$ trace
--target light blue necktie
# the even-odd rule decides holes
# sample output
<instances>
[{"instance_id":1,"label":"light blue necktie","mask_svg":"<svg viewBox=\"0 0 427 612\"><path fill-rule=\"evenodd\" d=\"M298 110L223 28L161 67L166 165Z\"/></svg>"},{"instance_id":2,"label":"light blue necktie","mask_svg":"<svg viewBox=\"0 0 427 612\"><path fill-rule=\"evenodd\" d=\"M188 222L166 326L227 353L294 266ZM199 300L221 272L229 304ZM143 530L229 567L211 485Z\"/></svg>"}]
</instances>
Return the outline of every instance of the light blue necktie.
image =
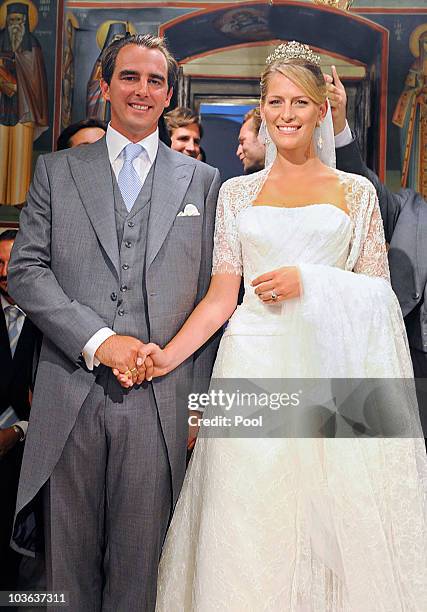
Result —
<instances>
[{"instance_id":1,"label":"light blue necktie","mask_svg":"<svg viewBox=\"0 0 427 612\"><path fill-rule=\"evenodd\" d=\"M5 312L7 316L7 323L10 346L12 357L13 357L15 352L19 337L19 333L18 322L20 317L22 313L16 306L10 305L5 308Z\"/></svg>"},{"instance_id":2,"label":"light blue necktie","mask_svg":"<svg viewBox=\"0 0 427 612\"><path fill-rule=\"evenodd\" d=\"M144 149L142 145L135 143L129 143L123 150L124 162L118 176L118 185L128 212L131 210L135 202L142 187L142 183L140 178L133 165L133 161L140 155Z\"/></svg>"}]
</instances>

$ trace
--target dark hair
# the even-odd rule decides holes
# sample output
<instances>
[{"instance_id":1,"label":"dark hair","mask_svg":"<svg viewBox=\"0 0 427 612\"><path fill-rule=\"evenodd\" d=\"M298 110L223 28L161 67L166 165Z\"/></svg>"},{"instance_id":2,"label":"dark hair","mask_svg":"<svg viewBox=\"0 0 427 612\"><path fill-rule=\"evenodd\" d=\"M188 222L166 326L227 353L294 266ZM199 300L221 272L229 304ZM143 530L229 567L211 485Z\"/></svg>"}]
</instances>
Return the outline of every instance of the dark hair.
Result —
<instances>
[{"instance_id":1,"label":"dark hair","mask_svg":"<svg viewBox=\"0 0 427 612\"><path fill-rule=\"evenodd\" d=\"M71 142L72 137L82 129L91 128L98 128L107 131L107 123L101 120L94 118L90 118L72 124L63 130L57 140L57 150L63 150L71 147Z\"/></svg>"},{"instance_id":2,"label":"dark hair","mask_svg":"<svg viewBox=\"0 0 427 612\"><path fill-rule=\"evenodd\" d=\"M101 60L101 71L102 77L107 84L110 85L114 71L118 54L121 49L128 45L132 44L150 49L155 49L160 51L165 57L167 64L167 70L168 90L174 86L178 73L178 64L170 52L163 38L149 34L142 35L140 34L132 35L126 34L126 35L112 42L103 52Z\"/></svg>"},{"instance_id":3,"label":"dark hair","mask_svg":"<svg viewBox=\"0 0 427 612\"><path fill-rule=\"evenodd\" d=\"M8 229L10 230L5 230L4 232L0 233L0 241L15 240L15 239L17 235L17 230L13 229Z\"/></svg>"},{"instance_id":4,"label":"dark hair","mask_svg":"<svg viewBox=\"0 0 427 612\"><path fill-rule=\"evenodd\" d=\"M189 125L195 124L199 127L200 137L204 136L203 135L203 129L200 121L200 117L196 114L188 107L177 107L164 115L167 127L169 131L170 135L172 135L173 130L182 127L186 127Z\"/></svg>"}]
</instances>

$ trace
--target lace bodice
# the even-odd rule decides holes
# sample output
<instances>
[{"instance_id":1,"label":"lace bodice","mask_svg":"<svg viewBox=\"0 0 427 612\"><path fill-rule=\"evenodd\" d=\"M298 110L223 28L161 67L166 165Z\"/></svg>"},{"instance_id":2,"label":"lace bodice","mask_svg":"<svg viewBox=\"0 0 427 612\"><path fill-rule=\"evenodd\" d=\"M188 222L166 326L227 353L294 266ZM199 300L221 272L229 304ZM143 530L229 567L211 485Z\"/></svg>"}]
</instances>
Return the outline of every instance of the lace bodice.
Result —
<instances>
[{"instance_id":1,"label":"lace bodice","mask_svg":"<svg viewBox=\"0 0 427 612\"><path fill-rule=\"evenodd\" d=\"M270 167L255 174L233 178L224 183L220 191L217 209L213 263L213 274L220 273L243 274L248 278L281 266L302 263L320 263L337 266L349 271L383 278L389 281L389 273L383 229L377 197L373 186L365 177L336 171L344 187L346 203L349 215L329 203L296 208L282 208L263 206L252 206L268 175Z\"/></svg>"}]
</instances>

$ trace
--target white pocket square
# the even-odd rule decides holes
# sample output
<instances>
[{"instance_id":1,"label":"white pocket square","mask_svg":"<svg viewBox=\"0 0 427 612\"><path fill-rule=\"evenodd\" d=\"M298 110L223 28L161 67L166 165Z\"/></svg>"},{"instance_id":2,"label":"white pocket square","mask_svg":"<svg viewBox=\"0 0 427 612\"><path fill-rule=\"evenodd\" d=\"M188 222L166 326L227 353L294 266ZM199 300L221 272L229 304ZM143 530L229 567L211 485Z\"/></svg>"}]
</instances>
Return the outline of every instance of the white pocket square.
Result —
<instances>
[{"instance_id":1,"label":"white pocket square","mask_svg":"<svg viewBox=\"0 0 427 612\"><path fill-rule=\"evenodd\" d=\"M181 217L186 216L200 216L200 213L197 208L194 204L187 204L184 209L183 211L179 212L177 216Z\"/></svg>"}]
</instances>

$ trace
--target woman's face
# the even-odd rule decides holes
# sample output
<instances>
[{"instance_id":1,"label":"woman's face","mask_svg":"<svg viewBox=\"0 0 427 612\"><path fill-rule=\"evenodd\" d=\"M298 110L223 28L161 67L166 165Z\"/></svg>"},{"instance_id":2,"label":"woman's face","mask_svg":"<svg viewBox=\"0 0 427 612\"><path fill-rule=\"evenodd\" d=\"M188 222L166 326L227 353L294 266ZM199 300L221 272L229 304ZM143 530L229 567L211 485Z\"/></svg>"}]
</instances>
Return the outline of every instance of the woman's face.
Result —
<instances>
[{"instance_id":1,"label":"woman's face","mask_svg":"<svg viewBox=\"0 0 427 612\"><path fill-rule=\"evenodd\" d=\"M261 113L266 122L269 134L279 151L301 150L306 151L311 145L314 129L324 117L326 113L326 103L319 105L306 95L304 91L281 73L275 73L269 77L265 99L261 107Z\"/></svg>"}]
</instances>

